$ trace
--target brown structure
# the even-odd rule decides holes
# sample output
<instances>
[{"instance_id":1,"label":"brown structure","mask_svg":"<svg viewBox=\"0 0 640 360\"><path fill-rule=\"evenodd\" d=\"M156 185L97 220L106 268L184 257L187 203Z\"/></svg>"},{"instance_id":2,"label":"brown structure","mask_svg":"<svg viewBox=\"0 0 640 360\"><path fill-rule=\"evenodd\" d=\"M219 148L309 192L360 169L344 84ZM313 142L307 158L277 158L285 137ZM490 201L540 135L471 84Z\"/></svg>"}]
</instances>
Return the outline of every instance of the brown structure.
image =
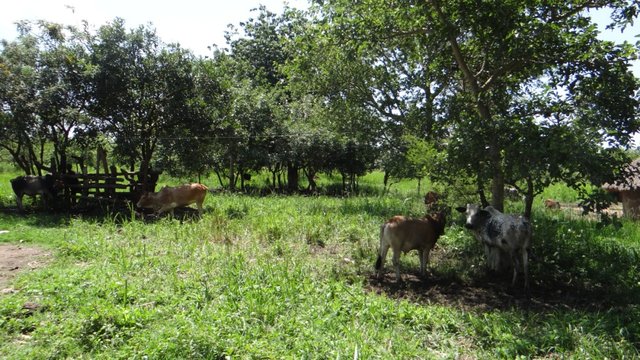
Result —
<instances>
[{"instance_id":1,"label":"brown structure","mask_svg":"<svg viewBox=\"0 0 640 360\"><path fill-rule=\"evenodd\" d=\"M99 147L97 152L95 172L90 173L88 167L80 157L78 162L80 173L74 172L72 166L65 162L66 166L61 168L62 172L54 175L62 179L65 186L62 196L64 208L69 209L76 205L84 206L105 203L113 206L126 204L131 202L135 204L144 191L154 191L161 172L151 170L146 173L118 169L114 166L108 166L107 153L103 148Z\"/></svg>"},{"instance_id":2,"label":"brown structure","mask_svg":"<svg viewBox=\"0 0 640 360\"><path fill-rule=\"evenodd\" d=\"M619 201L622 202L624 216L637 220L640 220L640 157L631 163L625 170L625 174L624 179L617 181L613 184L607 184L603 185L603 189L609 192L617 195Z\"/></svg>"}]
</instances>

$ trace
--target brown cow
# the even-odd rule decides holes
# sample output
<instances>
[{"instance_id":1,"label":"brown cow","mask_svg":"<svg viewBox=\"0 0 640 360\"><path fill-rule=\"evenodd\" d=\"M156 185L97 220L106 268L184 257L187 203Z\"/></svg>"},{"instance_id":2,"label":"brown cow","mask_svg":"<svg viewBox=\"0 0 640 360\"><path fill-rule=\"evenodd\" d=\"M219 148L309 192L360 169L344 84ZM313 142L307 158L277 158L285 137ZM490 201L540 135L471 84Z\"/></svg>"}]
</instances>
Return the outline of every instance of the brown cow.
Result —
<instances>
[{"instance_id":1,"label":"brown cow","mask_svg":"<svg viewBox=\"0 0 640 360\"><path fill-rule=\"evenodd\" d=\"M425 194L424 201L425 205L429 205L428 206L435 203L439 201L440 196L439 194L433 191L429 191Z\"/></svg>"},{"instance_id":2,"label":"brown cow","mask_svg":"<svg viewBox=\"0 0 640 360\"><path fill-rule=\"evenodd\" d=\"M560 209L561 206L559 201L557 201L553 199L545 199L544 202L545 208L552 209Z\"/></svg>"},{"instance_id":3,"label":"brown cow","mask_svg":"<svg viewBox=\"0 0 640 360\"><path fill-rule=\"evenodd\" d=\"M195 202L200 215L202 215L203 207L203 203L208 189L205 185L197 183L192 183L174 187L163 187L159 192L155 193L148 192L143 194L137 204L138 208L153 208L155 213L159 214L169 210L173 213L173 209L177 207L187 206Z\"/></svg>"},{"instance_id":4,"label":"brown cow","mask_svg":"<svg viewBox=\"0 0 640 360\"><path fill-rule=\"evenodd\" d=\"M425 194L424 198L424 202L427 213L433 212L439 210L440 206L440 200L442 196L438 193L434 191L429 191Z\"/></svg>"},{"instance_id":5,"label":"brown cow","mask_svg":"<svg viewBox=\"0 0 640 360\"><path fill-rule=\"evenodd\" d=\"M383 224L380 229L380 251L375 266L377 270L379 279L382 275L382 271L387 253L390 247L393 249L393 256L392 261L396 271L396 280L401 281L399 265L399 260L401 252L405 253L414 250L418 251L420 258L420 272L423 277L425 273L425 267L429 260L429 253L434 246L437 240L444 232L446 217L445 212L440 212L423 218L417 219L400 216L395 216Z\"/></svg>"}]
</instances>

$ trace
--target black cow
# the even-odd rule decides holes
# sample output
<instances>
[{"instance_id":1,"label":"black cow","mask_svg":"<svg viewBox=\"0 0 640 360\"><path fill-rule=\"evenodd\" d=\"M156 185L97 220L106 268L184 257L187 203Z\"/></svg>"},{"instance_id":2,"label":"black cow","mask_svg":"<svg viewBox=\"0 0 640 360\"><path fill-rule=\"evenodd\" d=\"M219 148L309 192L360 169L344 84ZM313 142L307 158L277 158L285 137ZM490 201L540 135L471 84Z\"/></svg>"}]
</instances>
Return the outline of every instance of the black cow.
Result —
<instances>
[{"instance_id":1,"label":"black cow","mask_svg":"<svg viewBox=\"0 0 640 360\"><path fill-rule=\"evenodd\" d=\"M16 197L17 205L19 210L23 211L22 199L24 195L35 197L37 195L41 195L41 196L47 204L52 199L62 187L62 183L49 173L44 176L25 175L17 177L11 180L11 185Z\"/></svg>"},{"instance_id":2,"label":"black cow","mask_svg":"<svg viewBox=\"0 0 640 360\"><path fill-rule=\"evenodd\" d=\"M476 238L484 244L485 248L485 252L488 257L490 267L495 269L498 267L496 261L499 260L499 254L498 249L510 255L513 268L512 286L515 285L518 270L521 259L524 276L524 281L526 291L529 287L528 276L528 250L530 246L532 234L532 227L530 222L524 217L504 214L489 205L484 209L472 204L467 204L467 206L457 208L458 211L465 213L466 217L466 221L465 226L473 232Z\"/></svg>"}]
</instances>

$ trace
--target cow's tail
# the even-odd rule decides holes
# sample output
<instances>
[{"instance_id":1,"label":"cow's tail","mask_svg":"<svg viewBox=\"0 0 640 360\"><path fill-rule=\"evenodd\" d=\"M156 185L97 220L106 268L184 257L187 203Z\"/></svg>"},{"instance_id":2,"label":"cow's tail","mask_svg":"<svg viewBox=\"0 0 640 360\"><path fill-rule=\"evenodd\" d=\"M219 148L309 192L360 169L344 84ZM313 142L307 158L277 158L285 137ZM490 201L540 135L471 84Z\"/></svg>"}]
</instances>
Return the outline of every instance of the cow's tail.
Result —
<instances>
[{"instance_id":1,"label":"cow's tail","mask_svg":"<svg viewBox=\"0 0 640 360\"><path fill-rule=\"evenodd\" d=\"M382 254L381 254L383 247L383 242L384 232L386 225L386 223L380 226L380 246L377 259L375 264L375 268L376 270L380 270L382 265Z\"/></svg>"},{"instance_id":2,"label":"cow's tail","mask_svg":"<svg viewBox=\"0 0 640 360\"><path fill-rule=\"evenodd\" d=\"M204 191L208 191L208 187L206 185L199 183L198 182L197 187L200 189Z\"/></svg>"}]
</instances>

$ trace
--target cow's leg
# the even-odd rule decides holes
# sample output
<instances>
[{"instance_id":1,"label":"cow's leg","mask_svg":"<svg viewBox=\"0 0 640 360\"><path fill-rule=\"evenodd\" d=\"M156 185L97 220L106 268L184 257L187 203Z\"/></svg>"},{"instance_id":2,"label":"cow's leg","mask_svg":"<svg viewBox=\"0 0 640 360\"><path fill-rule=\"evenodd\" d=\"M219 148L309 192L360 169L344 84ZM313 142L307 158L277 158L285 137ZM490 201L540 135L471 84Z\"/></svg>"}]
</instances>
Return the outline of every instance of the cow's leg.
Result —
<instances>
[{"instance_id":1,"label":"cow's leg","mask_svg":"<svg viewBox=\"0 0 640 360\"><path fill-rule=\"evenodd\" d=\"M197 202L196 203L198 211L200 217L202 217L203 209L203 202L202 200Z\"/></svg>"},{"instance_id":2,"label":"cow's leg","mask_svg":"<svg viewBox=\"0 0 640 360\"><path fill-rule=\"evenodd\" d=\"M382 278L382 274L387 254L388 251L390 246L385 242L381 242L379 255L377 260L376 263L377 274L378 278Z\"/></svg>"},{"instance_id":3,"label":"cow's leg","mask_svg":"<svg viewBox=\"0 0 640 360\"><path fill-rule=\"evenodd\" d=\"M173 217L174 213L174 208L169 204L170 205L165 205L160 207L156 212L157 215L159 215L165 212L170 211L171 216Z\"/></svg>"},{"instance_id":4,"label":"cow's leg","mask_svg":"<svg viewBox=\"0 0 640 360\"><path fill-rule=\"evenodd\" d=\"M44 191L41 195L43 206L44 209L49 210L52 206L54 202L53 201L53 195L49 193L45 192Z\"/></svg>"},{"instance_id":5,"label":"cow's leg","mask_svg":"<svg viewBox=\"0 0 640 360\"><path fill-rule=\"evenodd\" d=\"M424 265L425 261L424 258L425 250L423 249L418 249L418 254L420 261L420 276L424 277Z\"/></svg>"},{"instance_id":6,"label":"cow's leg","mask_svg":"<svg viewBox=\"0 0 640 360\"><path fill-rule=\"evenodd\" d=\"M513 269L513 273L511 285L513 288L515 285L515 281L516 283L518 264L519 262L516 255L512 250L511 253L511 261Z\"/></svg>"},{"instance_id":7,"label":"cow's leg","mask_svg":"<svg viewBox=\"0 0 640 360\"><path fill-rule=\"evenodd\" d=\"M526 248L524 248L522 252L523 252L522 256L523 268L524 283L525 289L527 292L529 289L528 270L528 252Z\"/></svg>"},{"instance_id":8,"label":"cow's leg","mask_svg":"<svg viewBox=\"0 0 640 360\"><path fill-rule=\"evenodd\" d=\"M24 211L23 206L22 199L23 195L22 194L20 195L16 195L16 200L18 209L22 212Z\"/></svg>"},{"instance_id":9,"label":"cow's leg","mask_svg":"<svg viewBox=\"0 0 640 360\"><path fill-rule=\"evenodd\" d=\"M396 281L399 282L401 281L400 268L399 260L401 252L401 250L399 249L393 249L393 255L392 260L394 267L396 271Z\"/></svg>"},{"instance_id":10,"label":"cow's leg","mask_svg":"<svg viewBox=\"0 0 640 360\"><path fill-rule=\"evenodd\" d=\"M421 265L420 266L420 272L422 277L426 277L426 267L429 263L430 249L424 249L420 251L419 252Z\"/></svg>"},{"instance_id":11,"label":"cow's leg","mask_svg":"<svg viewBox=\"0 0 640 360\"><path fill-rule=\"evenodd\" d=\"M521 266L519 256L517 250L512 250L511 253L511 257L513 269L512 287L515 287L515 283L517 278L517 274L519 269Z\"/></svg>"}]
</instances>

